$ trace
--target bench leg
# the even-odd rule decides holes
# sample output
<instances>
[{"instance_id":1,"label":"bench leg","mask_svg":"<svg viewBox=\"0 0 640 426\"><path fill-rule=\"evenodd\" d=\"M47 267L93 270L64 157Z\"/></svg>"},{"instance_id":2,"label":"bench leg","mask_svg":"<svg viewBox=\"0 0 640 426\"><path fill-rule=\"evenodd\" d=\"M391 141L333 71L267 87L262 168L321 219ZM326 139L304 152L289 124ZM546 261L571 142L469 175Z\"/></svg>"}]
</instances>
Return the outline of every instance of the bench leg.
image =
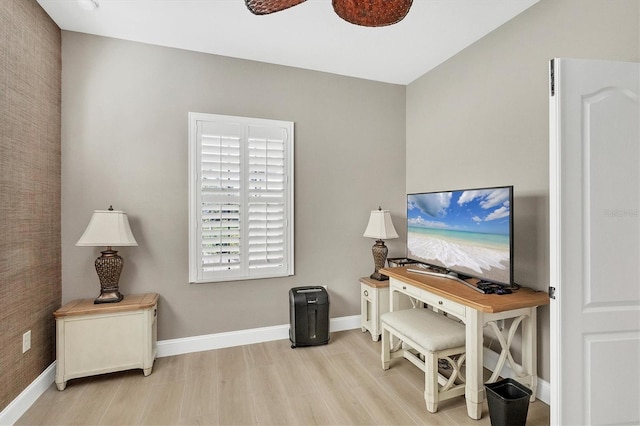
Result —
<instances>
[{"instance_id":1,"label":"bench leg","mask_svg":"<svg viewBox=\"0 0 640 426\"><path fill-rule=\"evenodd\" d=\"M436 413L439 399L438 394L438 358L436 353L430 352L425 353L425 398L427 410L432 413Z\"/></svg>"},{"instance_id":2,"label":"bench leg","mask_svg":"<svg viewBox=\"0 0 640 426\"><path fill-rule=\"evenodd\" d=\"M381 355L382 367L383 370L389 370L390 354L390 334L388 330L382 327L381 351Z\"/></svg>"}]
</instances>

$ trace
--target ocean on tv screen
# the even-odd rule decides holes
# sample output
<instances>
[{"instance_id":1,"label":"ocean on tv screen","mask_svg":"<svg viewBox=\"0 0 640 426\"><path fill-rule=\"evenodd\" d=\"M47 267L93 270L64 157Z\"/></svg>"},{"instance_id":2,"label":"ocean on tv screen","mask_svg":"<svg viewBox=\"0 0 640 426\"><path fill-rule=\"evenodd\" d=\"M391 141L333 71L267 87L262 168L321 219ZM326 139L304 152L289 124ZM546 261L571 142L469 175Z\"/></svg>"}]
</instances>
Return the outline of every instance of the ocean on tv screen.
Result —
<instances>
[{"instance_id":1,"label":"ocean on tv screen","mask_svg":"<svg viewBox=\"0 0 640 426\"><path fill-rule=\"evenodd\" d=\"M441 266L467 275L501 283L510 283L510 230L510 187L418 194L409 194L407 198L407 253L408 257L430 264Z\"/></svg>"}]
</instances>

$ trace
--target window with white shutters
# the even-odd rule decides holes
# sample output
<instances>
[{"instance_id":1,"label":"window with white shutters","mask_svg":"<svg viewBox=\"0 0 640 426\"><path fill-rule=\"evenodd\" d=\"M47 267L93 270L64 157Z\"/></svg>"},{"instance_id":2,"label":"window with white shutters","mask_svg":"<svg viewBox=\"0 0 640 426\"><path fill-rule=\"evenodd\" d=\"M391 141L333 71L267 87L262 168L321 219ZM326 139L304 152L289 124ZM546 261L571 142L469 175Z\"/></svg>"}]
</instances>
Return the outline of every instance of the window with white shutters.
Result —
<instances>
[{"instance_id":1,"label":"window with white shutters","mask_svg":"<svg viewBox=\"0 0 640 426\"><path fill-rule=\"evenodd\" d=\"M190 233L189 244L190 282L210 282L285 276L293 274L293 122L194 113L189 113L189 120L189 213Z\"/></svg>"}]
</instances>

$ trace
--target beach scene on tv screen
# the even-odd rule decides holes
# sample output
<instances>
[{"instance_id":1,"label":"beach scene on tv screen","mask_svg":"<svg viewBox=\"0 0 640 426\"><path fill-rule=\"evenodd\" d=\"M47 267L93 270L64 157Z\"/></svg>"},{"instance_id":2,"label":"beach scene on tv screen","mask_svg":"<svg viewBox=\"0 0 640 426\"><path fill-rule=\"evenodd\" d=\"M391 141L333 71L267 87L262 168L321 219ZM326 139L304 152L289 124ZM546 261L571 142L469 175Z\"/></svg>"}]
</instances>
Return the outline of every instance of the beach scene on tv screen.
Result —
<instances>
[{"instance_id":1,"label":"beach scene on tv screen","mask_svg":"<svg viewBox=\"0 0 640 426\"><path fill-rule=\"evenodd\" d=\"M408 224L407 243L408 257L430 264L447 268L470 276L501 283L510 283L510 188L494 188L488 189L417 194L409 194L407 198L407 218Z\"/></svg>"}]
</instances>

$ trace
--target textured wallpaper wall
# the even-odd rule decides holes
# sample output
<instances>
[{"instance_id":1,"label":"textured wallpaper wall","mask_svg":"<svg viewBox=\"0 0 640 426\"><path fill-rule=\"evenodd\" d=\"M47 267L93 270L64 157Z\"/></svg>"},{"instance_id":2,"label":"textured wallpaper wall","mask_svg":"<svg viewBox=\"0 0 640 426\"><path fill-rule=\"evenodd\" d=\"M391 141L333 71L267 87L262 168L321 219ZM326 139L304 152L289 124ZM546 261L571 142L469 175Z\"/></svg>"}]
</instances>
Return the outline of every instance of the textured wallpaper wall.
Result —
<instances>
[{"instance_id":1,"label":"textured wallpaper wall","mask_svg":"<svg viewBox=\"0 0 640 426\"><path fill-rule=\"evenodd\" d=\"M61 259L60 202L61 162L60 128L61 116L61 31L34 0L0 0L0 412L55 360L55 325L52 314L61 304ZM31 329L31 350L22 354L22 334Z\"/></svg>"}]
</instances>

